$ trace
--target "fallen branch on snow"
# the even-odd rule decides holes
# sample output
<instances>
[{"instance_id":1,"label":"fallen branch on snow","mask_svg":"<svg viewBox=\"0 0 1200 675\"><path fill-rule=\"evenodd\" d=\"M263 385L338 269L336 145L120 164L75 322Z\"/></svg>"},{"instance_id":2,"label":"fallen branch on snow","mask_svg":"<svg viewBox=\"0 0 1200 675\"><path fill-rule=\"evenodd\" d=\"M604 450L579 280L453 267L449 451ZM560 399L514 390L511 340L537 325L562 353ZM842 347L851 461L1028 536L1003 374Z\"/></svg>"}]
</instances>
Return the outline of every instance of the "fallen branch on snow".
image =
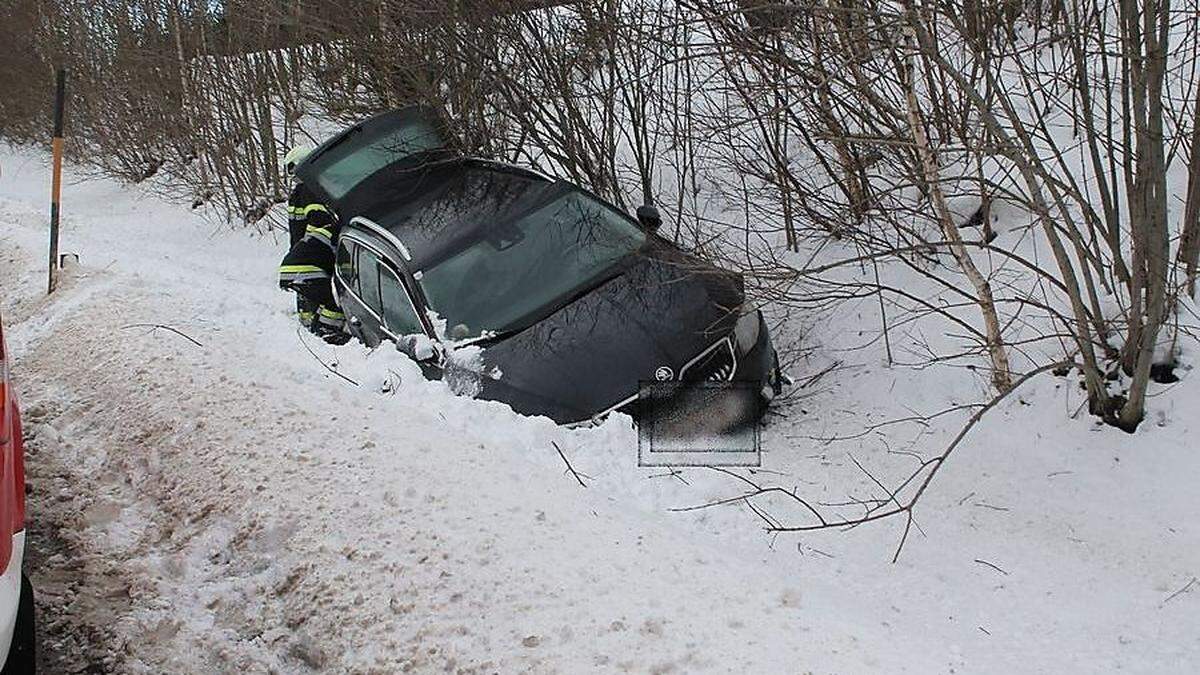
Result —
<instances>
[{"instance_id":1,"label":"fallen branch on snow","mask_svg":"<svg viewBox=\"0 0 1200 675\"><path fill-rule=\"evenodd\" d=\"M197 346L203 348L203 344L190 336L171 326L162 324L150 323L138 323L126 325L121 327L122 329L149 328L151 333L158 329L166 330L186 339Z\"/></svg>"},{"instance_id":2,"label":"fallen branch on snow","mask_svg":"<svg viewBox=\"0 0 1200 675\"><path fill-rule=\"evenodd\" d=\"M678 512L684 512L741 502L766 523L766 531L775 534L783 532L807 532L839 528L851 529L860 525L900 515L905 515L905 527L891 562L896 562L914 524L913 510L947 459L983 417L1011 394L1037 375L1075 363L1067 361L1042 366L1023 375L1014 382L1011 387L995 396L974 413L941 454L924 462L894 490L887 489L868 472L868 477L885 492L886 498L859 501L867 509L864 515L854 518L830 519L798 494L796 488L789 489L778 486L763 486L742 475L721 467L708 467L737 479L752 488L746 494L725 498L687 507L669 509ZM805 525L785 525L752 502L756 498L773 494L783 495L800 505L818 521ZM899 498L900 493L915 483L916 487L910 498L903 500ZM857 461L851 458L860 469L865 470Z\"/></svg>"},{"instance_id":3,"label":"fallen branch on snow","mask_svg":"<svg viewBox=\"0 0 1200 675\"><path fill-rule=\"evenodd\" d=\"M1008 577L1008 572L996 565L992 563L982 559L976 558L974 562L988 567Z\"/></svg>"},{"instance_id":4,"label":"fallen branch on snow","mask_svg":"<svg viewBox=\"0 0 1200 675\"><path fill-rule=\"evenodd\" d=\"M339 372L333 367L321 359L309 346L304 339L300 329L297 327L297 335L299 340L302 345L310 355L328 371L333 374L355 386L359 386L358 382Z\"/></svg>"},{"instance_id":5,"label":"fallen branch on snow","mask_svg":"<svg viewBox=\"0 0 1200 675\"><path fill-rule=\"evenodd\" d=\"M579 473L574 469L565 456L565 455L557 443L553 441L550 441L566 465L568 469L582 487L586 488L587 486L581 478Z\"/></svg>"},{"instance_id":6,"label":"fallen branch on snow","mask_svg":"<svg viewBox=\"0 0 1200 675\"><path fill-rule=\"evenodd\" d=\"M1178 596L1190 591L1193 586L1197 584L1197 578L1193 577L1187 584L1175 592L1161 603L1160 608L1164 606Z\"/></svg>"}]
</instances>

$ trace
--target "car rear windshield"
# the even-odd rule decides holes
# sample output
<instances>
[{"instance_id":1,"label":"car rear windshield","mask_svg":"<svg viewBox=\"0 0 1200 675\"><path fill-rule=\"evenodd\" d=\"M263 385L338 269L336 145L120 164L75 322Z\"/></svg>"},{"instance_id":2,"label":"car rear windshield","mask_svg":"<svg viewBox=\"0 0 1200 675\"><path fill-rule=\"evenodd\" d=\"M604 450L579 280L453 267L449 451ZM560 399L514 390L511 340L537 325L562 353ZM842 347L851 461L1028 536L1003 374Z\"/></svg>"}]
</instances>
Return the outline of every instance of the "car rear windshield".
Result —
<instances>
[{"instance_id":1,"label":"car rear windshield","mask_svg":"<svg viewBox=\"0 0 1200 675\"><path fill-rule=\"evenodd\" d=\"M339 200L357 185L382 169L419 153L441 149L445 144L445 140L432 123L424 119L406 119L401 123L351 129L344 138L318 158L317 183L335 200Z\"/></svg>"},{"instance_id":2,"label":"car rear windshield","mask_svg":"<svg viewBox=\"0 0 1200 675\"><path fill-rule=\"evenodd\" d=\"M477 237L460 250L422 272L421 284L431 307L446 320L450 337L460 339L523 328L599 282L622 260L645 244L646 234L627 218L583 192L572 190L502 225L481 228Z\"/></svg>"}]
</instances>

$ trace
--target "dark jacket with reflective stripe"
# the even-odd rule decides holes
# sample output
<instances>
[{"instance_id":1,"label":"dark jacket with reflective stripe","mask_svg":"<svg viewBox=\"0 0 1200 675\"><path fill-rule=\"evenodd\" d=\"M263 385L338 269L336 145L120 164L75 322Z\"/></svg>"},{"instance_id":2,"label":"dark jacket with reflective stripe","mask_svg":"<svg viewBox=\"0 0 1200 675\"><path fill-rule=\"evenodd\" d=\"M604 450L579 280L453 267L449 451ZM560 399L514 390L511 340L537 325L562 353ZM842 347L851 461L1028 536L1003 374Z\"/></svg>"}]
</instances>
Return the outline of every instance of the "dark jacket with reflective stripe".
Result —
<instances>
[{"instance_id":1,"label":"dark jacket with reflective stripe","mask_svg":"<svg viewBox=\"0 0 1200 675\"><path fill-rule=\"evenodd\" d=\"M331 310L336 309L331 286L334 263L334 244L340 228L336 220L324 205L317 201L313 192L302 184L298 184L288 200L289 229L291 248L281 263L279 273L279 283L282 288L294 290L304 297Z\"/></svg>"},{"instance_id":2,"label":"dark jacket with reflective stripe","mask_svg":"<svg viewBox=\"0 0 1200 675\"><path fill-rule=\"evenodd\" d=\"M309 205L319 203L319 201L314 193L302 183L297 183L290 195L287 206L290 240L289 247L293 246L303 238L307 224L303 209Z\"/></svg>"}]
</instances>

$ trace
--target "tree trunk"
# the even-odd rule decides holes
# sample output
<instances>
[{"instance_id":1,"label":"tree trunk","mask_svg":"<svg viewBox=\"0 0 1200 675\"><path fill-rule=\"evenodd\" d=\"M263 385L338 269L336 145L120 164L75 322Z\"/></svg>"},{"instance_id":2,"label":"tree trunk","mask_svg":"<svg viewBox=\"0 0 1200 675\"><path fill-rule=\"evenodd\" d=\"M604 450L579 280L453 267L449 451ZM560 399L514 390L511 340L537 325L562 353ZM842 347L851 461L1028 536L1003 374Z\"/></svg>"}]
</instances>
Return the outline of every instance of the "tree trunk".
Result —
<instances>
[{"instance_id":1,"label":"tree trunk","mask_svg":"<svg viewBox=\"0 0 1200 675\"><path fill-rule=\"evenodd\" d=\"M1133 0L1126 0L1121 5L1127 29L1124 41L1124 58L1130 59L1136 145L1134 188L1129 200L1135 267L1134 272L1135 288L1141 286L1144 293L1144 310L1130 315L1130 336L1125 348L1126 365L1132 367L1128 399L1117 415L1116 426L1132 432L1144 418L1145 401L1158 335L1166 319L1166 290L1169 254L1166 172L1164 152L1162 92L1165 78L1169 7L1169 0L1150 0L1136 13ZM1133 299L1137 307L1142 299L1141 294Z\"/></svg>"},{"instance_id":2,"label":"tree trunk","mask_svg":"<svg viewBox=\"0 0 1200 675\"><path fill-rule=\"evenodd\" d=\"M915 70L913 62L916 52L915 40L908 28L908 40L911 54L907 66L907 82L906 95L909 126L920 158L924 179L931 200L954 258L975 289L978 303L984 320L987 339L986 347L992 362L992 383L1001 394L1007 391L1012 387L1011 371L990 284L976 266L965 246L960 232L949 209L940 186L940 176L935 156L924 130L915 89Z\"/></svg>"},{"instance_id":3,"label":"tree trunk","mask_svg":"<svg viewBox=\"0 0 1200 675\"><path fill-rule=\"evenodd\" d=\"M1197 271L1200 266L1200 92L1197 92L1196 100L1188 168L1189 176L1179 252L1178 261L1185 266L1188 294L1195 298Z\"/></svg>"}]
</instances>

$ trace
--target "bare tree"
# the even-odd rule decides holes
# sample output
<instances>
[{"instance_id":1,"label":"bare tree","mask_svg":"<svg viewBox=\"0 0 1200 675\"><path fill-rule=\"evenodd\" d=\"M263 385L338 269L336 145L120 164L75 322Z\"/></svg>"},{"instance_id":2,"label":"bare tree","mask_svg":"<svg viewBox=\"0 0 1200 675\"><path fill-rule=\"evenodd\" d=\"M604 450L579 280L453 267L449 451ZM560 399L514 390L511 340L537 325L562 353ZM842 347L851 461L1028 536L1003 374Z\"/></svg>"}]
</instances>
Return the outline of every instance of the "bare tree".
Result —
<instances>
[{"instance_id":1,"label":"bare tree","mask_svg":"<svg viewBox=\"0 0 1200 675\"><path fill-rule=\"evenodd\" d=\"M782 310L829 310L846 300L869 297L879 306L881 339L904 351L895 330L931 319L955 332L958 348L923 356L925 362L984 360L991 384L1002 391L1019 372L1070 352L1079 365L1093 413L1127 430L1142 419L1153 366L1174 339L1172 257L1191 290L1200 262L1200 132L1196 132L1198 31L1184 28L1197 0L1015 0L1005 3L855 0L686 0L466 1L431 5L410 0L288 0L284 2L148 0L96 3L14 0L0 10L0 35L23 48L0 62L14 90L0 104L2 132L11 138L34 139L45 117L41 77L63 62L72 70L72 150L76 158L134 182L165 176L156 184L244 223L258 223L288 191L277 159L285 148L318 126L348 122L399 104L421 103L441 109L468 151L542 167L589 187L624 208L652 200L662 207L678 244L744 272L751 295ZM1038 239L1019 244L991 227L996 212L1028 213ZM1182 216L1168 206L1169 176L1189 175ZM937 302L907 287L913 277L935 289ZM1030 326L1032 336L1011 337L1014 326ZM1050 249L1049 260L1038 259L1029 245Z\"/></svg>"}]
</instances>

